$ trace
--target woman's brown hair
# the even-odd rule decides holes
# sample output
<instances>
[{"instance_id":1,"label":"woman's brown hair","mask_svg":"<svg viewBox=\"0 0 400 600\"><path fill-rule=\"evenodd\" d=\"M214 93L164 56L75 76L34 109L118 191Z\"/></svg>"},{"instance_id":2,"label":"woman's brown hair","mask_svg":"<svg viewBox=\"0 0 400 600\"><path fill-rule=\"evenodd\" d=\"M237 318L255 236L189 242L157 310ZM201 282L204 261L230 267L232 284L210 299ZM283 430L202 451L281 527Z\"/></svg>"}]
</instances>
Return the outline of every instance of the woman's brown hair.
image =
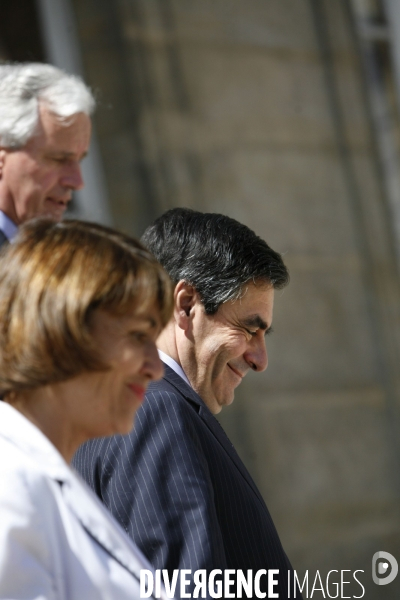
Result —
<instances>
[{"instance_id":1,"label":"woman's brown hair","mask_svg":"<svg viewBox=\"0 0 400 600\"><path fill-rule=\"evenodd\" d=\"M40 218L22 226L14 242L2 251L0 257L0 391L4 393L37 387L71 378L83 372L105 369L91 338L90 321L94 310L103 309L114 315L123 315L132 311L139 313L153 306L158 310L158 319L164 327L172 314L172 285L168 276L151 254L137 241L110 228L96 224L74 220L58 223Z\"/></svg>"}]
</instances>

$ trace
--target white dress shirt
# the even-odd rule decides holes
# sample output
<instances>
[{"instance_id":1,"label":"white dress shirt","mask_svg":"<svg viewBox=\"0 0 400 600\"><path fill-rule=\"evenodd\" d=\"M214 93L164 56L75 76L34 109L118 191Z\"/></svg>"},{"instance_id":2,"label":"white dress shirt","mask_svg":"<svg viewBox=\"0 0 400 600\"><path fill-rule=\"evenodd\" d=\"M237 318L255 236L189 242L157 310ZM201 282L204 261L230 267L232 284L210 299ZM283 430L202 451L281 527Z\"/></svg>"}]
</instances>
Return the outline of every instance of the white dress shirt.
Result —
<instances>
[{"instance_id":1,"label":"white dress shirt","mask_svg":"<svg viewBox=\"0 0 400 600\"><path fill-rule=\"evenodd\" d=\"M18 227L4 212L0 210L0 229L5 235L10 242L13 239L17 233L18 229Z\"/></svg>"},{"instance_id":2,"label":"white dress shirt","mask_svg":"<svg viewBox=\"0 0 400 600\"><path fill-rule=\"evenodd\" d=\"M44 600L138 600L140 596L139 582L141 569L153 570L146 559L90 489L70 467L45 435L19 412L5 402L0 403L0 599L24 600L28 598ZM166 599L165 591L161 589L161 597Z\"/></svg>"},{"instance_id":3,"label":"white dress shirt","mask_svg":"<svg viewBox=\"0 0 400 600\"><path fill-rule=\"evenodd\" d=\"M159 349L158 348L158 353L161 360L171 368L176 373L191 387L192 387L187 377L182 368L175 360L165 353Z\"/></svg>"}]
</instances>

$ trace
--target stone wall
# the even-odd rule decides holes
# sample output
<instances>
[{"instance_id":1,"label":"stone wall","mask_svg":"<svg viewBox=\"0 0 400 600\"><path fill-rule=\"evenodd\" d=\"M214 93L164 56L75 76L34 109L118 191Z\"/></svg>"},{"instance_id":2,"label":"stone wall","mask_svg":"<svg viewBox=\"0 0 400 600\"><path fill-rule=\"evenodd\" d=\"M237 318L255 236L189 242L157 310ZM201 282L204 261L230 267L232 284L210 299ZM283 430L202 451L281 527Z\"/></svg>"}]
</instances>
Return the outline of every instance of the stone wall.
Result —
<instances>
[{"instance_id":1,"label":"stone wall","mask_svg":"<svg viewBox=\"0 0 400 600\"><path fill-rule=\"evenodd\" d=\"M99 92L100 106L96 122L115 224L138 235L151 220L167 208L181 206L223 212L247 224L284 255L291 273L291 286L277 294L273 335L267 339L270 361L266 374L250 376L238 391L235 402L220 418L260 487L275 520L288 554L298 572L337 569L363 569L367 600L397 600L400 586L376 587L371 580L371 555L382 549L400 558L400 461L399 438L400 290L392 243L391 220L384 195L349 5L342 0L73 0L87 79ZM348 586L345 593L359 595L361 588Z\"/></svg>"}]
</instances>

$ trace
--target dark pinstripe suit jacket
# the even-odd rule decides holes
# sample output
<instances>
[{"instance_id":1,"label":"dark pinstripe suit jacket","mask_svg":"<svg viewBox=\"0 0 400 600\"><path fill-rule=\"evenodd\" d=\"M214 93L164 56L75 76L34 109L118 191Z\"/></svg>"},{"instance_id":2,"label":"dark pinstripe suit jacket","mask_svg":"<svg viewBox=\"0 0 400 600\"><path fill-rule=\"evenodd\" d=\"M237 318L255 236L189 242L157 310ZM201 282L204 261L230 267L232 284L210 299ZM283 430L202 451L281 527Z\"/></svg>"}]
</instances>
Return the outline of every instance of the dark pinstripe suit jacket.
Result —
<instances>
[{"instance_id":1,"label":"dark pinstripe suit jacket","mask_svg":"<svg viewBox=\"0 0 400 600\"><path fill-rule=\"evenodd\" d=\"M74 458L74 465L131 536L156 569L229 569L256 570L274 568L280 570L279 587L279 600L289 598L286 585L288 569L291 569L268 510L259 491L220 425L201 399L173 370L166 366L164 379L150 386L144 404L137 413L134 431L129 436L117 436L90 441L80 448ZM263 591L267 592L266 577L262 577ZM292 588L290 598L294 597Z\"/></svg>"}]
</instances>

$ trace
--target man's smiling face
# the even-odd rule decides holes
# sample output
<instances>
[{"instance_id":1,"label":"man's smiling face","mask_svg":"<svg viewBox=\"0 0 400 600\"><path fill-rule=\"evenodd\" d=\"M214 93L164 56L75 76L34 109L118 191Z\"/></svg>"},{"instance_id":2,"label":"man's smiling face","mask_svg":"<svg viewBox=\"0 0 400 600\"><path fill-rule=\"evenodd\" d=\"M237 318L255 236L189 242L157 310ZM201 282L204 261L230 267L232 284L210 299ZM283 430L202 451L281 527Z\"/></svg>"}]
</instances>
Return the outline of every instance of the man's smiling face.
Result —
<instances>
[{"instance_id":1,"label":"man's smiling face","mask_svg":"<svg viewBox=\"0 0 400 600\"><path fill-rule=\"evenodd\" d=\"M215 315L207 315L201 302L197 299L193 308L192 341L180 356L181 364L193 387L214 415L221 411L223 406L231 404L234 398L234 391L249 370L262 371L266 369L268 362L265 339L265 334L271 330L273 310L274 288L266 282L246 283L244 295L240 299L223 303Z\"/></svg>"},{"instance_id":2,"label":"man's smiling face","mask_svg":"<svg viewBox=\"0 0 400 600\"><path fill-rule=\"evenodd\" d=\"M88 151L91 132L91 120L85 113L78 113L62 122L45 108L40 107L39 128L23 147L15 150L0 148L0 208L18 225L35 217L44 216L60 221L72 196L72 191L83 187L80 163Z\"/></svg>"}]
</instances>

